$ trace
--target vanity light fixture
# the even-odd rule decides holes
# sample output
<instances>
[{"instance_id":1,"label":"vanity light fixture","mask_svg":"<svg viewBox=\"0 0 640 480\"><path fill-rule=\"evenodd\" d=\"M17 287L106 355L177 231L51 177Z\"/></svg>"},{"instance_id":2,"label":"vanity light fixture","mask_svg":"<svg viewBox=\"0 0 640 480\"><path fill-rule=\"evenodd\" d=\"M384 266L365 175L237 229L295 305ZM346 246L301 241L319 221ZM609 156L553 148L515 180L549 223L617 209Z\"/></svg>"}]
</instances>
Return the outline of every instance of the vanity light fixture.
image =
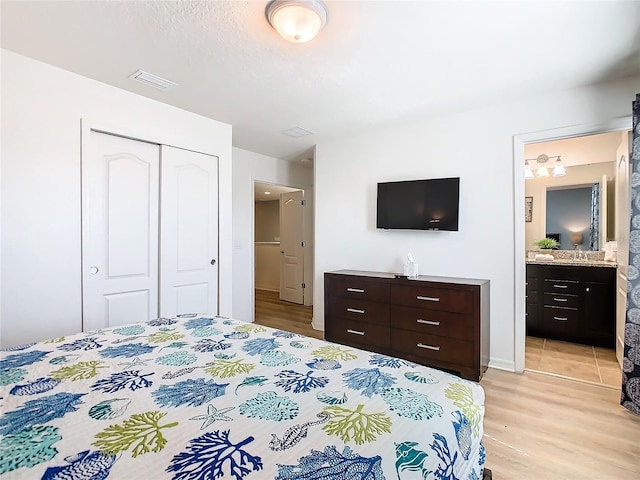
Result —
<instances>
[{"instance_id":1,"label":"vanity light fixture","mask_svg":"<svg viewBox=\"0 0 640 480\"><path fill-rule=\"evenodd\" d=\"M327 21L327 11L324 5L318 0L274 0L267 5L265 13L268 21L273 28L285 39L294 43L304 43L314 38Z\"/></svg>"},{"instance_id":2,"label":"vanity light fixture","mask_svg":"<svg viewBox=\"0 0 640 480\"><path fill-rule=\"evenodd\" d=\"M534 178L534 174L528 162L536 162L538 166L537 167L535 176L540 177L546 177L550 176L549 170L546 164L551 159L556 159L556 164L553 169L551 174L555 177L566 175L566 168L562 165L560 156L549 157L545 154L540 154L536 159L525 159L525 167L524 176L526 180Z\"/></svg>"}]
</instances>

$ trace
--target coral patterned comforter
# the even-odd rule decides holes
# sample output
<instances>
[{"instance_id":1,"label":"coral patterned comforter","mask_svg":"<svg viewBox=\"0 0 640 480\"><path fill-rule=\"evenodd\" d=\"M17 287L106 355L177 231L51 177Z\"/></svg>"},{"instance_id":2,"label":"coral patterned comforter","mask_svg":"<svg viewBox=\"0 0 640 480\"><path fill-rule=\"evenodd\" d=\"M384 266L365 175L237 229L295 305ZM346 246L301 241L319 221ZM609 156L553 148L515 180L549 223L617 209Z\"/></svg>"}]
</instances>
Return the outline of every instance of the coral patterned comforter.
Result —
<instances>
[{"instance_id":1,"label":"coral patterned comforter","mask_svg":"<svg viewBox=\"0 0 640 480\"><path fill-rule=\"evenodd\" d=\"M3 479L176 479L180 480L249 479L305 480L481 479L485 455L481 440L483 433L484 393L479 385L439 371L398 359L226 318L191 315L173 319L162 319L58 338L0 353L0 473Z\"/></svg>"}]
</instances>

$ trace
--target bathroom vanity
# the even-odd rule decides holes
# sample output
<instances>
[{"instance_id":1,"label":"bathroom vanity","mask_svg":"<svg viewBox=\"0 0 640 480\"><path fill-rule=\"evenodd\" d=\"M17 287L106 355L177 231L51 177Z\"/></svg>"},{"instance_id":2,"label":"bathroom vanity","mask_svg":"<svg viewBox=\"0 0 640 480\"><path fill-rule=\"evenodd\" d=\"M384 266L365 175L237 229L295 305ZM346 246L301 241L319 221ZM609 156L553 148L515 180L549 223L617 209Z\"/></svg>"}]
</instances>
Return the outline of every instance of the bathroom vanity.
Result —
<instances>
[{"instance_id":1,"label":"bathroom vanity","mask_svg":"<svg viewBox=\"0 0 640 480\"><path fill-rule=\"evenodd\" d=\"M527 259L526 272L526 319L527 335L610 348L615 348L615 303L616 267L615 263L598 261L588 262L564 261L542 262Z\"/></svg>"}]
</instances>

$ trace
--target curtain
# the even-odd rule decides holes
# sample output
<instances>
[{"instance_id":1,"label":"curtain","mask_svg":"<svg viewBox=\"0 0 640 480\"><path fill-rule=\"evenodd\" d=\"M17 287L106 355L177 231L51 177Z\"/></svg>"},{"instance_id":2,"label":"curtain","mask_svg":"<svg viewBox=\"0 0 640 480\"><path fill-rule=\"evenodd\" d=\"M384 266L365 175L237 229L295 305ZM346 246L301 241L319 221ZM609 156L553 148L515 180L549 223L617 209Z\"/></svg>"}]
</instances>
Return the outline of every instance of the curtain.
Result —
<instances>
[{"instance_id":1,"label":"curtain","mask_svg":"<svg viewBox=\"0 0 640 480\"><path fill-rule=\"evenodd\" d=\"M600 208L600 184L597 183L592 186L591 197L591 207L590 230L590 240L589 249L593 251L599 251L599 240Z\"/></svg>"},{"instance_id":2,"label":"curtain","mask_svg":"<svg viewBox=\"0 0 640 480\"><path fill-rule=\"evenodd\" d=\"M624 342L621 405L636 414L640 414L640 94L636 94L636 99L633 103L633 140L630 158L631 166L631 223L629 241L628 295L624 337Z\"/></svg>"}]
</instances>

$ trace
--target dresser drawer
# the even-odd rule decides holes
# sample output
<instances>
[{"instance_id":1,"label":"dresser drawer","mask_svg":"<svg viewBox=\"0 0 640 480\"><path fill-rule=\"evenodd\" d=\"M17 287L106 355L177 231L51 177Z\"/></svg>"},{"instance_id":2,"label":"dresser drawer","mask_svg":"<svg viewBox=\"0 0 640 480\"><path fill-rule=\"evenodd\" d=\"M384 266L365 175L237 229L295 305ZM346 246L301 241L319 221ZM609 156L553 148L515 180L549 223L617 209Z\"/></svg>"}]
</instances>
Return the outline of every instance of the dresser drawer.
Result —
<instances>
[{"instance_id":1,"label":"dresser drawer","mask_svg":"<svg viewBox=\"0 0 640 480\"><path fill-rule=\"evenodd\" d=\"M545 306L543 314L543 323L545 331L550 334L559 335L572 335L577 332L581 316L581 313L577 310L556 308Z\"/></svg>"},{"instance_id":2,"label":"dresser drawer","mask_svg":"<svg viewBox=\"0 0 640 480\"><path fill-rule=\"evenodd\" d=\"M563 280L551 279L545 279L544 282L543 291L546 293L553 293L570 294L577 295L580 289L578 281Z\"/></svg>"},{"instance_id":3,"label":"dresser drawer","mask_svg":"<svg viewBox=\"0 0 640 480\"><path fill-rule=\"evenodd\" d=\"M450 338L424 334L403 330L391 329L391 348L396 351L400 351L409 355L420 357L463 366L474 367L474 346L473 342L454 339Z\"/></svg>"},{"instance_id":4,"label":"dresser drawer","mask_svg":"<svg viewBox=\"0 0 640 480\"><path fill-rule=\"evenodd\" d=\"M357 344L366 349L369 346L386 349L390 344L390 331L389 327L364 323L352 320L332 318L331 321L326 323L325 328L325 335L327 340L338 343L353 344Z\"/></svg>"},{"instance_id":5,"label":"dresser drawer","mask_svg":"<svg viewBox=\"0 0 640 480\"><path fill-rule=\"evenodd\" d=\"M474 310L474 296L472 291L453 288L441 288L425 286L404 286L392 285L390 291L391 303L397 305L424 308L434 310L471 314Z\"/></svg>"},{"instance_id":6,"label":"dresser drawer","mask_svg":"<svg viewBox=\"0 0 640 480\"><path fill-rule=\"evenodd\" d=\"M413 331L422 334L445 336L466 340L473 340L474 336L474 320L472 315L465 315L439 311L392 305L390 308L390 325L396 328Z\"/></svg>"},{"instance_id":7,"label":"dresser drawer","mask_svg":"<svg viewBox=\"0 0 640 480\"><path fill-rule=\"evenodd\" d=\"M328 295L363 300L375 301L385 303L389 302L389 285L385 283L373 282L354 276L333 275L329 276L325 276L325 287Z\"/></svg>"},{"instance_id":8,"label":"dresser drawer","mask_svg":"<svg viewBox=\"0 0 640 480\"><path fill-rule=\"evenodd\" d=\"M365 322L385 326L389 326L389 303L380 303L363 300L353 299L331 296L328 302L328 315L338 318L342 318L361 322Z\"/></svg>"},{"instance_id":9,"label":"dresser drawer","mask_svg":"<svg viewBox=\"0 0 640 480\"><path fill-rule=\"evenodd\" d=\"M575 295L568 295L549 293L544 293L544 305L547 306L576 309L579 307L579 297Z\"/></svg>"}]
</instances>

